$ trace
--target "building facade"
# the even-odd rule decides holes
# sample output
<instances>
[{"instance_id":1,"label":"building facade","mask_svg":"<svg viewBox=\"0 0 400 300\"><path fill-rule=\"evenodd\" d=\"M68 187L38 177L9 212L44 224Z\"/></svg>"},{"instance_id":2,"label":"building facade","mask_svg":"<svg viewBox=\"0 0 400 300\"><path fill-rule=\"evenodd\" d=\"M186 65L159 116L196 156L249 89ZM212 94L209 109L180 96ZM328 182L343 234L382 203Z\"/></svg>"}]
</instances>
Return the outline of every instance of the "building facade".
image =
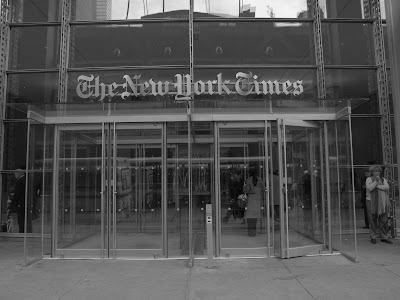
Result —
<instances>
[{"instance_id":1,"label":"building facade","mask_svg":"<svg viewBox=\"0 0 400 300\"><path fill-rule=\"evenodd\" d=\"M1 128L1 222L7 226L2 235L24 239L26 262L42 258L117 258L150 259L160 258L289 257L340 252L352 259L357 260L356 233L366 233L362 198L364 174L370 165L381 165L390 186L391 209L389 223L391 235L396 236L396 203L398 199L396 134L398 105L392 87L398 79L397 41L393 39L395 26L385 18L396 14L391 2L345 0L249 1L220 1L173 0L133 2L129 1L71 0L12 1L1 0L0 92L2 113ZM23 186L23 215L7 203L19 192L17 185ZM248 194L244 205L236 200L240 194Z\"/></svg>"}]
</instances>

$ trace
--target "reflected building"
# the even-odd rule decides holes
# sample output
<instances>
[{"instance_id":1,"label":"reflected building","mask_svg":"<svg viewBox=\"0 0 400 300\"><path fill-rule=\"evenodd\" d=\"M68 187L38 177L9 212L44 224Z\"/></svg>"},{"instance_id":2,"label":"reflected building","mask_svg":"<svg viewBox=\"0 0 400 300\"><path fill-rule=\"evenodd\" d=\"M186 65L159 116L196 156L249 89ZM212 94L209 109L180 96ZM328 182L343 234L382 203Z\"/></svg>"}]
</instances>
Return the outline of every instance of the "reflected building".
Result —
<instances>
[{"instance_id":1,"label":"reflected building","mask_svg":"<svg viewBox=\"0 0 400 300\"><path fill-rule=\"evenodd\" d=\"M112 0L90 0L86 1L77 1L74 8L76 12L76 19L79 20L89 20L87 21L96 20L111 20L112 6Z\"/></svg>"},{"instance_id":2,"label":"reflected building","mask_svg":"<svg viewBox=\"0 0 400 300\"><path fill-rule=\"evenodd\" d=\"M111 13L112 1L46 0L35 2L2 0L1 37L0 83L2 115L1 190L1 223L6 224L4 236L21 237L14 213L7 204L15 191L15 173L24 173L26 177L27 240L25 254L27 263L45 256L55 258L133 258L138 259L227 257L292 257L308 255L340 253L357 260L356 233L364 225L360 197L364 170L371 164L382 165L392 187L391 234L396 237L397 165L393 99L390 72L395 67L389 54L386 21L382 15L373 15L380 9L367 1L305 1L295 11L280 11L278 7L256 6L238 0L234 8L221 6L219 1L198 2L182 1L177 8L177 1L142 2L133 6L114 7L115 16Z\"/></svg>"}]
</instances>

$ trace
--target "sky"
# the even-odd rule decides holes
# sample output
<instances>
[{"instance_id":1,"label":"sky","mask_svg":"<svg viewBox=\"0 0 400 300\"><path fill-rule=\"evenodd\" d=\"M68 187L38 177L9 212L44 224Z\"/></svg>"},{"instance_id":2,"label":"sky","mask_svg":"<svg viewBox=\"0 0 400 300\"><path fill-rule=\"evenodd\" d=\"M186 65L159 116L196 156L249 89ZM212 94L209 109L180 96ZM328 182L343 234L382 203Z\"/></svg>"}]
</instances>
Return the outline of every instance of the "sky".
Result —
<instances>
[{"instance_id":1,"label":"sky","mask_svg":"<svg viewBox=\"0 0 400 300\"><path fill-rule=\"evenodd\" d=\"M307 9L307 0L243 0L243 5L250 5L255 7L256 17L261 18L269 17L268 14L268 5L274 12L276 18L296 18L298 13ZM217 14L223 14L235 16L238 16L239 6L239 0L195 0L194 9L195 12L207 12ZM147 7L146 14L150 14L162 12L163 4L163 0L130 0L128 19L137 19L145 14L145 3L147 3ZM125 19L129 0L112 0L112 19ZM164 0L165 11L184 10L189 10L189 0Z\"/></svg>"}]
</instances>

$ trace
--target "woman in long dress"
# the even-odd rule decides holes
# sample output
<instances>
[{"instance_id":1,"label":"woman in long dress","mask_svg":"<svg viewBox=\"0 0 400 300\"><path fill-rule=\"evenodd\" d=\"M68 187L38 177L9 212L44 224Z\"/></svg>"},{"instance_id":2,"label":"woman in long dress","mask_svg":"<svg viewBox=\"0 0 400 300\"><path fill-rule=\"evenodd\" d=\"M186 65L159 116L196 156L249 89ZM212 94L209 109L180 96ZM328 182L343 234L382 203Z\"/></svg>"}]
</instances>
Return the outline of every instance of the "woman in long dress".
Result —
<instances>
[{"instance_id":1,"label":"woman in long dress","mask_svg":"<svg viewBox=\"0 0 400 300\"><path fill-rule=\"evenodd\" d=\"M261 218L261 209L264 197L265 185L262 179L256 175L256 171L251 169L250 173L250 177L246 181L243 191L247 194L247 207L246 214L248 234L250 236L256 236L257 220Z\"/></svg>"}]
</instances>

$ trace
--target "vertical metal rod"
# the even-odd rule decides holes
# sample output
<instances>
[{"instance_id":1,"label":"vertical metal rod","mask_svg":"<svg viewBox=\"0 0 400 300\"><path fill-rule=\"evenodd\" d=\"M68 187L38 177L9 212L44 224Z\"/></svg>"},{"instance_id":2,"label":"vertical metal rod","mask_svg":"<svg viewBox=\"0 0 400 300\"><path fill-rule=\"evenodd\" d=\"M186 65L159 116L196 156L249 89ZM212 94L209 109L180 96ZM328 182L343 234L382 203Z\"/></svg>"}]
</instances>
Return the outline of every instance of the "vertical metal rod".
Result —
<instances>
[{"instance_id":1,"label":"vertical metal rod","mask_svg":"<svg viewBox=\"0 0 400 300\"><path fill-rule=\"evenodd\" d=\"M117 182L116 178L117 174L117 140L116 125L114 121L112 131L110 127L110 130L113 135L112 160L112 179L113 185L112 202L113 200L112 207L112 214L113 220L112 224L113 230L113 258L116 259L117 245L117 227L116 229L117 223Z\"/></svg>"},{"instance_id":2,"label":"vertical metal rod","mask_svg":"<svg viewBox=\"0 0 400 300\"><path fill-rule=\"evenodd\" d=\"M284 216L284 211L285 209L283 191L283 165L282 142L282 123L281 125L282 120L281 119L277 119L277 140L278 144L279 176L279 186L280 192L279 190L280 200L280 240L281 244L280 246L281 258L285 258L285 234L284 229L285 231Z\"/></svg>"},{"instance_id":3,"label":"vertical metal rod","mask_svg":"<svg viewBox=\"0 0 400 300\"><path fill-rule=\"evenodd\" d=\"M271 243L270 237L271 239L270 230L270 202L271 188L272 184L270 184L269 170L268 153L269 155L268 147L269 143L268 142L268 121L264 121L264 153L265 177L264 175L265 181L265 191L264 191L266 199L265 198L266 210L266 217L267 221L266 224L267 238L268 256L272 256L271 255L270 247ZM273 176L271 171L271 173L271 179Z\"/></svg>"},{"instance_id":4,"label":"vertical metal rod","mask_svg":"<svg viewBox=\"0 0 400 300\"><path fill-rule=\"evenodd\" d=\"M215 176L214 174L215 182L215 197L216 201L215 206L215 221L216 237L215 248L216 256L220 256L221 248L221 234L222 236L221 227L221 200L220 167L220 158L219 154L220 152L220 148L219 127L217 121L214 124L214 143L215 147L214 148L215 166L214 170Z\"/></svg>"},{"instance_id":5,"label":"vertical metal rod","mask_svg":"<svg viewBox=\"0 0 400 300\"><path fill-rule=\"evenodd\" d=\"M59 214L57 213L59 204L57 200L58 200L59 195L58 191L59 187L58 174L59 170L58 166L59 158L58 160L59 152L59 129L57 124L54 129L54 137L53 160L53 174L52 179L53 185L52 194L52 217L53 215L52 222L52 230L53 234L52 239L52 257L55 257L56 253L58 236L58 229L57 227Z\"/></svg>"},{"instance_id":6,"label":"vertical metal rod","mask_svg":"<svg viewBox=\"0 0 400 300\"><path fill-rule=\"evenodd\" d=\"M328 132L327 124L325 121L324 123L325 147L325 162L326 168L327 196L327 205L328 213L327 211L328 223L328 236L329 252L332 252L332 226L331 205L331 198L330 177L329 155Z\"/></svg>"},{"instance_id":7,"label":"vertical metal rod","mask_svg":"<svg viewBox=\"0 0 400 300\"><path fill-rule=\"evenodd\" d=\"M45 200L44 196L45 186L45 182L46 166L45 161L46 163L46 154L47 154L46 150L47 138L46 139L47 133L47 127L45 124L41 124L44 126L43 133L44 138L43 141L43 153L42 174L41 195L41 223L41 237L42 243L41 241L42 252L42 256L44 256L44 216L45 208L44 210Z\"/></svg>"},{"instance_id":8,"label":"vertical metal rod","mask_svg":"<svg viewBox=\"0 0 400 300\"><path fill-rule=\"evenodd\" d=\"M104 200L106 187L105 184L105 134L105 130L104 123L102 123L102 131L101 129L102 135L102 145L101 166L101 211L100 209L101 215L101 225L100 223L101 229L101 259L104 259L105 243L105 233L104 229L105 225L105 214L106 212Z\"/></svg>"},{"instance_id":9,"label":"vertical metal rod","mask_svg":"<svg viewBox=\"0 0 400 300\"><path fill-rule=\"evenodd\" d=\"M110 124L107 124L107 143L106 141L107 147L107 151L106 156L107 160L107 164L106 168L107 172L107 196L106 200L107 204L107 229L106 227L107 233L107 258L111 258L112 237L111 238L112 232L112 207L113 191L111 186L113 182L112 181L112 164L111 166L112 160L112 156L111 149L112 151L111 138L111 129Z\"/></svg>"},{"instance_id":10,"label":"vertical metal rod","mask_svg":"<svg viewBox=\"0 0 400 300\"><path fill-rule=\"evenodd\" d=\"M351 122L351 118L352 117L348 116L348 123L349 129L348 127L349 132L350 152L351 165L352 181L352 199L353 219L354 240L354 247L355 255L354 257L355 261L358 261L357 254L357 239L356 222L355 201L355 189L354 191L355 183L354 172L353 157L352 136L352 132L351 127L352 129Z\"/></svg>"},{"instance_id":11,"label":"vertical metal rod","mask_svg":"<svg viewBox=\"0 0 400 300\"><path fill-rule=\"evenodd\" d=\"M289 216L288 195L288 184L287 163L287 151L286 132L286 128L285 122L284 118L282 121L283 131L282 129L283 135L283 155L284 163L283 168L285 177L284 178L285 189L284 187L285 195L285 199L286 213L285 217L286 233L286 247L287 251L286 254L286 258L290 258L289 249L289 221L288 214Z\"/></svg>"},{"instance_id":12,"label":"vertical metal rod","mask_svg":"<svg viewBox=\"0 0 400 300\"><path fill-rule=\"evenodd\" d=\"M193 228L192 223L193 219L192 212L192 179L191 150L192 152L191 143L191 120L189 115L188 118L188 162L188 184L189 206L189 259L191 264L193 263L194 255L192 247L193 242L192 237L193 231L192 233Z\"/></svg>"},{"instance_id":13,"label":"vertical metal rod","mask_svg":"<svg viewBox=\"0 0 400 300\"><path fill-rule=\"evenodd\" d=\"M27 144L26 156L25 177L25 196L24 203L25 201L24 220L25 218L24 227L24 261L26 266L28 262L27 259L27 238L28 218L28 211L31 207L28 207L28 198L30 193L28 191L29 177L28 179L29 159L30 143L29 145L30 139L30 132L31 120L29 117L28 121L27 138L26 142Z\"/></svg>"},{"instance_id":14,"label":"vertical metal rod","mask_svg":"<svg viewBox=\"0 0 400 300\"><path fill-rule=\"evenodd\" d=\"M337 124L337 120L335 123L335 144L336 156L337 184L338 204L338 208L339 216L338 214L339 220L339 240L340 250L342 250L342 229L341 210L341 203L340 184L340 171L339 156L338 141Z\"/></svg>"},{"instance_id":15,"label":"vertical metal rod","mask_svg":"<svg viewBox=\"0 0 400 300\"><path fill-rule=\"evenodd\" d=\"M323 241L326 246L329 244L326 240L326 208L325 203L326 205L325 188L325 181L324 160L324 145L327 147L323 140L324 137L323 132L323 128L319 128L320 159L320 181L319 183L321 191L320 198L321 196L320 203L321 207L322 205L322 221L323 237Z\"/></svg>"},{"instance_id":16,"label":"vertical metal rod","mask_svg":"<svg viewBox=\"0 0 400 300\"><path fill-rule=\"evenodd\" d=\"M273 176L274 167L273 160L273 152L272 145L273 141L272 132L272 123L273 122L269 121L269 139L270 139L268 143L269 146L270 164L269 168L271 171L272 176L270 182L269 192L273 199L272 200L272 205L273 205L271 213L272 219L272 224L271 229L267 229L272 233L270 239L271 244L269 246L271 245L275 245L275 204L276 198L275 200L274 195L276 195L274 191ZM275 247L273 247L273 255L275 252Z\"/></svg>"},{"instance_id":17,"label":"vertical metal rod","mask_svg":"<svg viewBox=\"0 0 400 300\"><path fill-rule=\"evenodd\" d=\"M167 156L168 152L167 143L167 124L164 122L161 129L162 141L161 145L162 149L161 153L162 161L162 191L161 199L162 221L162 228L163 246L162 244L163 252L163 256L168 257L168 214L167 216L168 210L168 200L167 177L168 173L167 166Z\"/></svg>"}]
</instances>

